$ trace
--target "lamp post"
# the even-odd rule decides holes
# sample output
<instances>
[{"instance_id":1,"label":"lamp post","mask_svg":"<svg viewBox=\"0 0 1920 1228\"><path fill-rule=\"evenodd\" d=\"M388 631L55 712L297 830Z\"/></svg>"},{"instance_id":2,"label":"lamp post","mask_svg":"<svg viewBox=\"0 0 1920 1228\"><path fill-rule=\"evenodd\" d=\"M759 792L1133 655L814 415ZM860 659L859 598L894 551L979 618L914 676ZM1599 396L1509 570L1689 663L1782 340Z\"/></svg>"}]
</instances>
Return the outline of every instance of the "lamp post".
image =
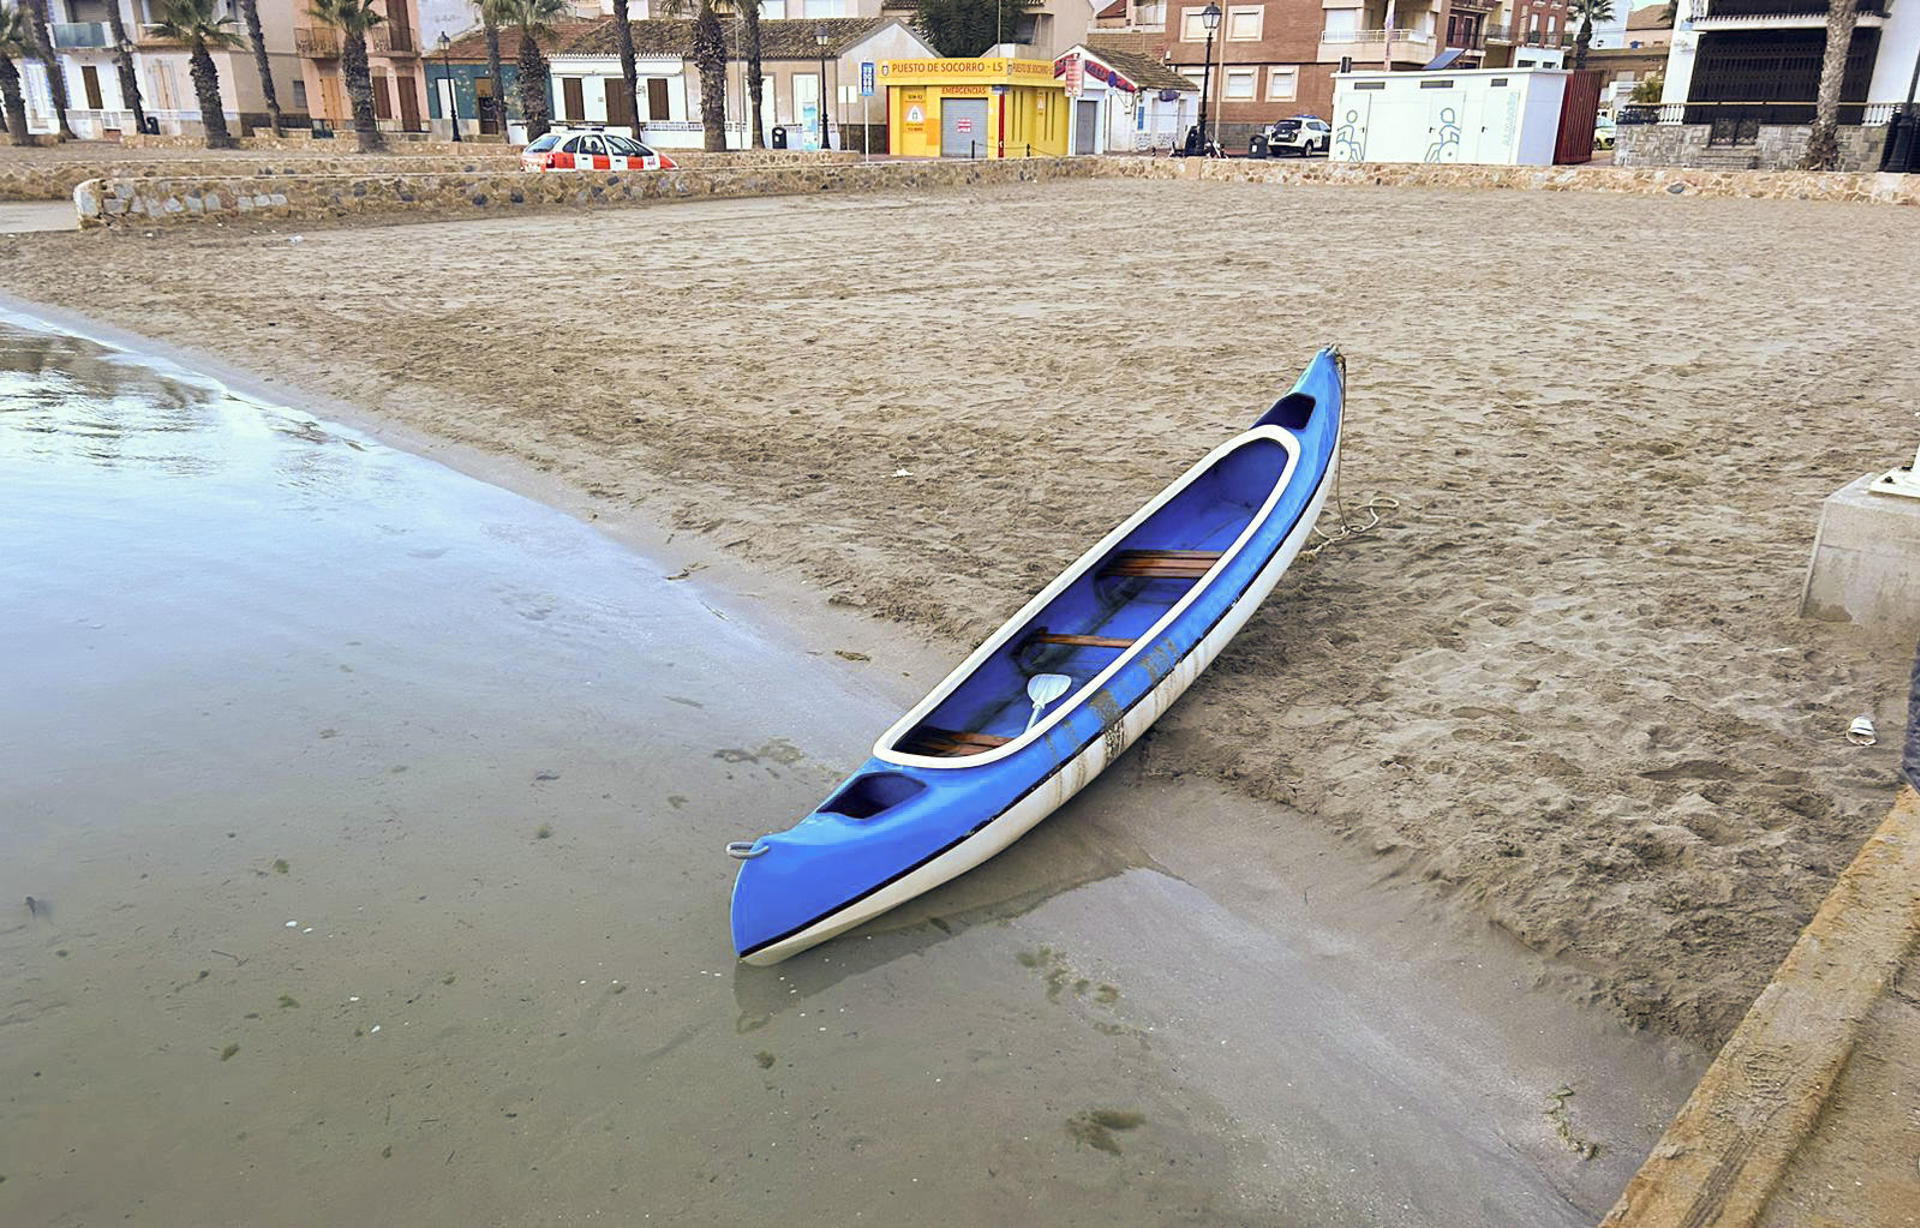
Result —
<instances>
[{"instance_id":1,"label":"lamp post","mask_svg":"<svg viewBox=\"0 0 1920 1228\"><path fill-rule=\"evenodd\" d=\"M828 135L826 99L827 83L826 50L830 40L827 28L823 25L816 25L815 38L820 57L819 114L820 139L822 152L831 149Z\"/></svg>"},{"instance_id":2,"label":"lamp post","mask_svg":"<svg viewBox=\"0 0 1920 1228\"><path fill-rule=\"evenodd\" d=\"M444 29L438 36L438 44L443 56L443 72L447 85L448 108L451 116L452 139L456 144L462 141L458 105L457 88L451 75L450 58L451 39Z\"/></svg>"},{"instance_id":3,"label":"lamp post","mask_svg":"<svg viewBox=\"0 0 1920 1228\"><path fill-rule=\"evenodd\" d=\"M1214 33L1218 28L1222 14L1220 7L1210 1L1200 16L1207 33L1205 63L1203 69L1203 85L1199 114L1199 124L1202 143L1202 156L1206 156L1210 139L1208 131L1208 98L1210 90L1210 73L1212 62L1212 46Z\"/></svg>"}]
</instances>

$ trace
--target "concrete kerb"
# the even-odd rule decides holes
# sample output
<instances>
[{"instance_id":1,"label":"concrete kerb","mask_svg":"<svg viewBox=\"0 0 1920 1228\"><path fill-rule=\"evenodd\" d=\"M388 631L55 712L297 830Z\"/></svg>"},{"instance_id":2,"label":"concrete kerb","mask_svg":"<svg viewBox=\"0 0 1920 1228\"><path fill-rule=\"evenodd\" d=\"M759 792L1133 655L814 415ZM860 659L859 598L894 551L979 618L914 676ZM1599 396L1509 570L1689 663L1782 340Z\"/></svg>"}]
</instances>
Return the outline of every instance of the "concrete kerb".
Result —
<instances>
[{"instance_id":1,"label":"concrete kerb","mask_svg":"<svg viewBox=\"0 0 1920 1228\"><path fill-rule=\"evenodd\" d=\"M1852 1053L1869 1012L1913 953L1920 936L1920 793L1904 787L1891 811L1838 881L1779 969L1602 1224L1615 1228L1734 1228L1758 1224L1794 1155L1813 1129Z\"/></svg>"}]
</instances>

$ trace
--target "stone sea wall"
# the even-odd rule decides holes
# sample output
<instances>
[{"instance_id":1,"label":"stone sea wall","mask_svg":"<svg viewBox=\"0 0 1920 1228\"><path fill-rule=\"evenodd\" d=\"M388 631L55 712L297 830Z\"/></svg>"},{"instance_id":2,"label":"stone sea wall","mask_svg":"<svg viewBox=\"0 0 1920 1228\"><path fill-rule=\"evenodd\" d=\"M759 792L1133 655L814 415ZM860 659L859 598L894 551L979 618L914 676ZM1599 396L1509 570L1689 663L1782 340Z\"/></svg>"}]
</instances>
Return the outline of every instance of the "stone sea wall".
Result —
<instances>
[{"instance_id":1,"label":"stone sea wall","mask_svg":"<svg viewBox=\"0 0 1920 1228\"><path fill-rule=\"evenodd\" d=\"M664 201L995 184L1100 174L1103 159L1071 159L872 163L777 160L757 165L691 168L652 172L529 174L518 172L316 175L286 177L184 176L90 179L76 188L74 197L82 229L125 224L141 227L203 222L318 222L358 217L469 216L551 209L576 209Z\"/></svg>"},{"instance_id":2,"label":"stone sea wall","mask_svg":"<svg viewBox=\"0 0 1920 1228\"><path fill-rule=\"evenodd\" d=\"M1392 163L1335 163L1315 161L1107 158L1108 174L1173 179L1196 179L1279 184L1467 188L1809 200L1920 206L1920 176L1872 173L1722 170L1710 168L1585 166L1523 167L1458 164Z\"/></svg>"},{"instance_id":3,"label":"stone sea wall","mask_svg":"<svg viewBox=\"0 0 1920 1228\"><path fill-rule=\"evenodd\" d=\"M243 177L281 178L304 175L440 173L476 173L487 169L505 173L518 168L518 154L495 150L481 156L460 158L440 156L317 156L185 158L96 161L0 162L0 200L70 200L76 188L88 179Z\"/></svg>"},{"instance_id":4,"label":"stone sea wall","mask_svg":"<svg viewBox=\"0 0 1920 1228\"><path fill-rule=\"evenodd\" d=\"M71 199L77 186L89 179L180 179L351 175L368 176L439 174L515 173L519 166L519 151L498 145L470 147L458 154L416 154L406 149L378 155L293 153L278 156L225 153L215 157L153 157L96 161L87 159L35 160L23 158L0 161L0 201ZM725 167L735 169L814 164L844 164L859 161L859 154L756 151L725 154L685 151L671 154L677 165L689 168Z\"/></svg>"},{"instance_id":5,"label":"stone sea wall","mask_svg":"<svg viewBox=\"0 0 1920 1228\"><path fill-rule=\"evenodd\" d=\"M1635 124L1620 126L1616 135L1615 166L1641 168L1657 166L1728 170L1797 170L1806 152L1811 130L1809 125L1760 125L1751 141L1737 144L1710 144L1711 124ZM1890 129L1886 126L1844 125L1838 129L1841 168L1867 170L1878 167Z\"/></svg>"},{"instance_id":6,"label":"stone sea wall","mask_svg":"<svg viewBox=\"0 0 1920 1228\"><path fill-rule=\"evenodd\" d=\"M1174 159L1129 157L863 163L771 154L714 156L712 162L664 172L530 174L494 167L460 170L366 172L366 164L354 162L354 173L236 176L222 163L216 173L90 178L73 192L82 227L252 221L316 222L357 217L416 216L474 216L495 212L615 206L653 201L994 184L1061 178L1120 177L1342 186L1463 188L1779 199L1920 205L1920 176L1842 173L1727 171L1665 167L1517 167L1386 163L1338 164L1311 161Z\"/></svg>"}]
</instances>

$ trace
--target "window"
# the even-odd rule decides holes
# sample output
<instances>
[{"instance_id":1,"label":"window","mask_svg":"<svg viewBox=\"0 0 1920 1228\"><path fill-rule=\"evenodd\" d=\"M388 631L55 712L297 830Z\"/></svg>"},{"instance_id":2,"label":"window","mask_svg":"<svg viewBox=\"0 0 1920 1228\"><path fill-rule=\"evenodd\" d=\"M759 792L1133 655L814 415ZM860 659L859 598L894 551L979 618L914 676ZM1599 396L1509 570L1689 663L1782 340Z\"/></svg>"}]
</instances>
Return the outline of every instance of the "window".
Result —
<instances>
[{"instance_id":1,"label":"window","mask_svg":"<svg viewBox=\"0 0 1920 1228\"><path fill-rule=\"evenodd\" d=\"M1223 24L1225 38L1230 41L1259 41L1262 37L1262 22L1265 6L1236 6L1227 8Z\"/></svg>"},{"instance_id":2,"label":"window","mask_svg":"<svg viewBox=\"0 0 1920 1228\"><path fill-rule=\"evenodd\" d=\"M1164 27L1166 18L1166 6L1163 0L1150 0L1135 4L1135 25L1145 27Z\"/></svg>"},{"instance_id":3,"label":"window","mask_svg":"<svg viewBox=\"0 0 1920 1228\"><path fill-rule=\"evenodd\" d=\"M305 80L297 80L293 83L293 100L296 107L304 111L308 106L308 100Z\"/></svg>"},{"instance_id":4,"label":"window","mask_svg":"<svg viewBox=\"0 0 1920 1228\"><path fill-rule=\"evenodd\" d=\"M1351 9L1332 9L1325 12L1324 42L1350 42L1358 29L1358 11Z\"/></svg>"},{"instance_id":5,"label":"window","mask_svg":"<svg viewBox=\"0 0 1920 1228\"><path fill-rule=\"evenodd\" d=\"M1203 87L1205 75L1204 70L1200 68L1184 68L1179 70L1180 74L1186 78L1198 90Z\"/></svg>"},{"instance_id":6,"label":"window","mask_svg":"<svg viewBox=\"0 0 1920 1228\"><path fill-rule=\"evenodd\" d=\"M782 20L787 18L787 7L786 0L763 0L761 12L763 20Z\"/></svg>"},{"instance_id":7,"label":"window","mask_svg":"<svg viewBox=\"0 0 1920 1228\"><path fill-rule=\"evenodd\" d=\"M1253 100L1256 96L1256 87L1257 69L1245 69L1231 68L1226 71L1224 98L1230 100Z\"/></svg>"},{"instance_id":8,"label":"window","mask_svg":"<svg viewBox=\"0 0 1920 1228\"><path fill-rule=\"evenodd\" d=\"M1293 67L1274 67L1269 69L1267 101L1293 101L1297 94L1297 69Z\"/></svg>"},{"instance_id":9,"label":"window","mask_svg":"<svg viewBox=\"0 0 1920 1228\"><path fill-rule=\"evenodd\" d=\"M1182 8L1181 41L1203 43L1208 40L1209 35L1201 15L1205 6L1200 7Z\"/></svg>"}]
</instances>

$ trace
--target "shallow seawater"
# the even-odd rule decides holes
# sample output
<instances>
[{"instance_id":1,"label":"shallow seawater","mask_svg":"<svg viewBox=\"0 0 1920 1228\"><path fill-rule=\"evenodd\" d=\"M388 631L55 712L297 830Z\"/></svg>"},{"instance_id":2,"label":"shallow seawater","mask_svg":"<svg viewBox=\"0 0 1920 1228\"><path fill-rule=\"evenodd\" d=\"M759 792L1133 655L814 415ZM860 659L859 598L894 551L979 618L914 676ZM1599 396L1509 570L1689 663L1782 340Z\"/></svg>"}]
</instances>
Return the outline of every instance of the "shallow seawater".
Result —
<instances>
[{"instance_id":1,"label":"shallow seawater","mask_svg":"<svg viewBox=\"0 0 1920 1228\"><path fill-rule=\"evenodd\" d=\"M1458 953L1402 952L1404 967L1354 967L1373 939L1225 908L1168 872L1167 814L1200 824L1210 803L1132 787L1119 772L987 867L870 928L772 969L737 968L727 939L728 841L787 824L812 807L898 709L854 668L759 623L754 604L664 578L679 568L639 556L557 511L307 414L254 401L169 364L0 318L0 1222L737 1223L1442 1223L1471 1209L1518 1223L1582 1222L1604 1207L1687 1084L1686 1061L1585 1023L1548 1042L1472 1035L1450 1062L1430 1060L1449 1021L1512 1017L1515 1035L1549 1036L1562 1007L1426 1002ZM1615 1150L1597 1166L1563 1155L1535 1099L1586 1071L1572 1119Z\"/></svg>"}]
</instances>

